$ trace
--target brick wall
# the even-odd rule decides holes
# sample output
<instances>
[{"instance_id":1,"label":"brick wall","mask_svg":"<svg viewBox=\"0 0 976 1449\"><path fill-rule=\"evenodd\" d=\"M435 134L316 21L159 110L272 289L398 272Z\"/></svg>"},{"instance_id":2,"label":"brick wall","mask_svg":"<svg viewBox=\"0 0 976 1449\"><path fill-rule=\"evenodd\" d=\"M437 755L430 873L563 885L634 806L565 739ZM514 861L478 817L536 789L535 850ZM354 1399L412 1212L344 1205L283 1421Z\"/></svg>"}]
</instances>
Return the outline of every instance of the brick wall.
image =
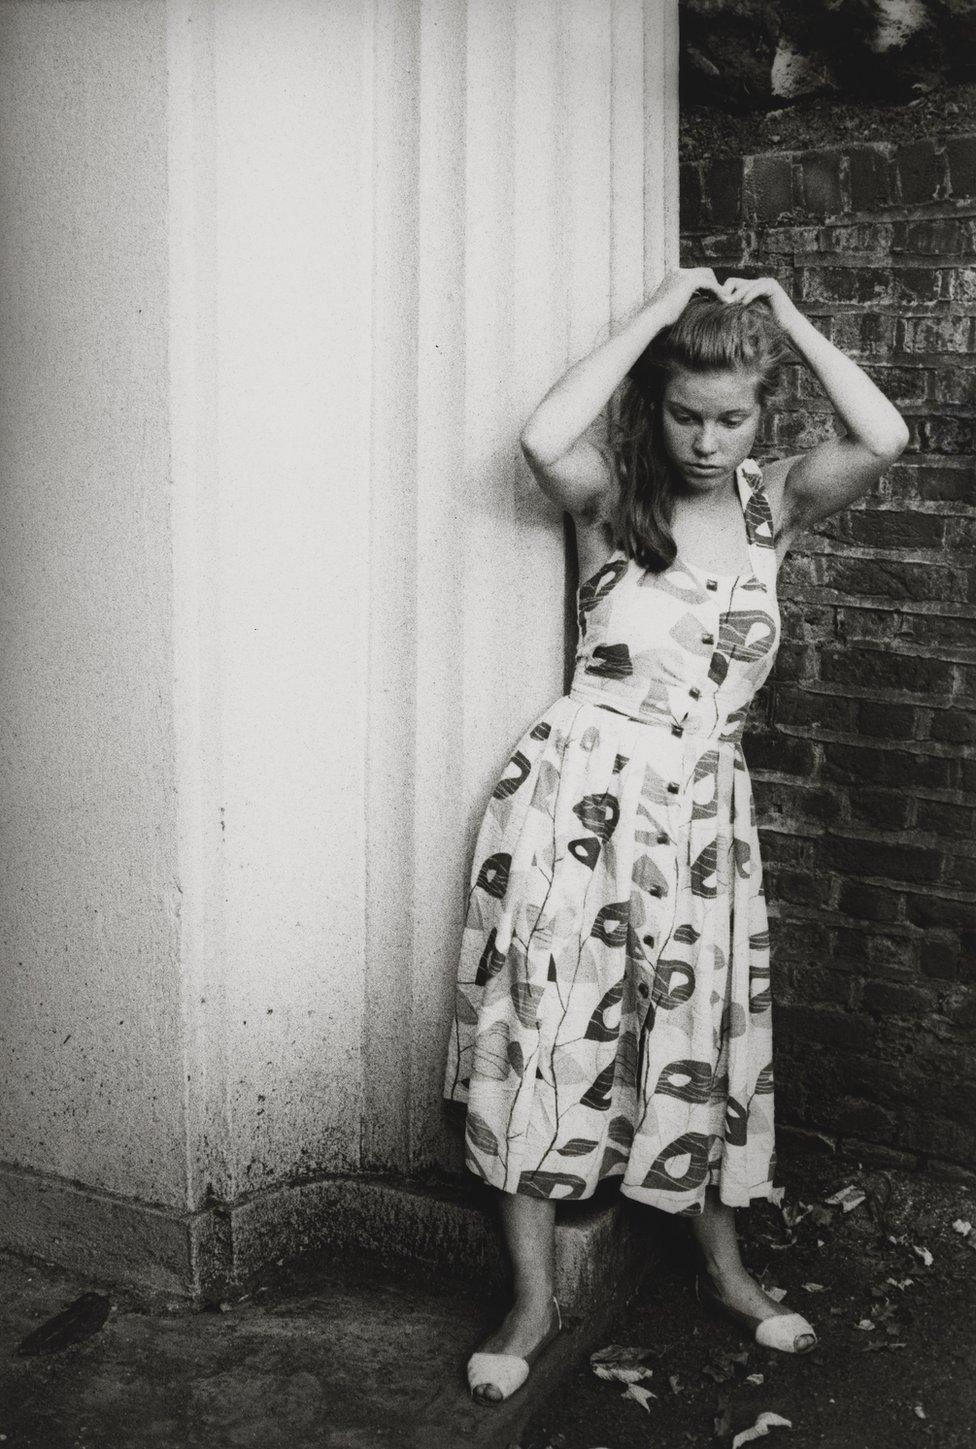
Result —
<instances>
[{"instance_id":1,"label":"brick wall","mask_svg":"<svg viewBox=\"0 0 976 1449\"><path fill-rule=\"evenodd\" d=\"M682 265L712 264L719 274L775 275L826 336L861 363L903 414L912 431L909 449L870 495L798 540L780 575L783 640L776 666L753 709L757 722L745 742L760 821L774 957L777 1108L785 1139L824 1142L872 1161L894 1161L976 1175L976 354L976 135L898 145L848 144L810 152L686 162L682 168ZM780 404L771 410L756 454L767 459L803 450L833 431L831 407L808 369L796 367Z\"/></svg>"}]
</instances>

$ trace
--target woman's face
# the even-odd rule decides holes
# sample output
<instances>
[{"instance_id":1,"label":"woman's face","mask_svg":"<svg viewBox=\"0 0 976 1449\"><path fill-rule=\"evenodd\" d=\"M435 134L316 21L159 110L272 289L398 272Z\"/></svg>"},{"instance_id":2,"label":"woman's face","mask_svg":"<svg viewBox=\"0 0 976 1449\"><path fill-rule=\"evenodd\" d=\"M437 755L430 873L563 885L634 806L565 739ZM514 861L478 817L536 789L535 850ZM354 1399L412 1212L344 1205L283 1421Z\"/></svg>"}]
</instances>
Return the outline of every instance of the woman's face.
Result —
<instances>
[{"instance_id":1,"label":"woman's face","mask_svg":"<svg viewBox=\"0 0 976 1449\"><path fill-rule=\"evenodd\" d=\"M738 465L749 456L759 426L761 406L757 398L758 373L744 369L710 372L693 372L677 367L668 378L662 399L662 421L664 445L669 456L687 486L695 492L710 492L726 485Z\"/></svg>"}]
</instances>

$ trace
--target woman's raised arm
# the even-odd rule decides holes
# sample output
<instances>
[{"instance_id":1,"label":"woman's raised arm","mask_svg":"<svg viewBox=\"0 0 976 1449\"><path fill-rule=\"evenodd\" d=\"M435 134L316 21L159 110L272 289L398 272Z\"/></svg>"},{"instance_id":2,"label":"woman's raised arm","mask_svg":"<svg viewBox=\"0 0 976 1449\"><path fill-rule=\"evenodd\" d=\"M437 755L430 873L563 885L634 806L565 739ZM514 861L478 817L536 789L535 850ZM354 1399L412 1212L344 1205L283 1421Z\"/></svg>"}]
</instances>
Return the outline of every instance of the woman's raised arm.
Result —
<instances>
[{"instance_id":1,"label":"woman's raised arm","mask_svg":"<svg viewBox=\"0 0 976 1449\"><path fill-rule=\"evenodd\" d=\"M728 278L725 285L732 301L747 303L762 295L767 298L776 318L792 345L818 378L846 428L848 437L827 439L805 453L782 461L785 472L780 529L793 536L845 507L870 488L906 447L910 433L900 413L868 376L853 360L837 348L799 311L777 280L770 278L751 280Z\"/></svg>"},{"instance_id":2,"label":"woman's raised arm","mask_svg":"<svg viewBox=\"0 0 976 1449\"><path fill-rule=\"evenodd\" d=\"M726 293L710 268L675 269L667 273L658 288L627 323L574 365L552 386L526 422L519 437L523 453L542 491L572 515L586 518L598 511L601 499L613 482L604 456L592 441L583 436L632 365L662 328L674 323L696 290L709 290L724 298Z\"/></svg>"}]
</instances>

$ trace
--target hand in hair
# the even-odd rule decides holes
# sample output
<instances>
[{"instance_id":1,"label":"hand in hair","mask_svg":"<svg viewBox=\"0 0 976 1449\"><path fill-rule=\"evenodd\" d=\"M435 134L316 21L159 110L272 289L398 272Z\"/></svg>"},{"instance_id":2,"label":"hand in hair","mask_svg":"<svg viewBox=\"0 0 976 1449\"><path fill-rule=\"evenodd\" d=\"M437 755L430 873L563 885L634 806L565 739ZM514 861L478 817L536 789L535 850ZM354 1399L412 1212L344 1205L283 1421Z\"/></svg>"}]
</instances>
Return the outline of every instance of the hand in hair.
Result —
<instances>
[{"instance_id":1,"label":"hand in hair","mask_svg":"<svg viewBox=\"0 0 976 1449\"><path fill-rule=\"evenodd\" d=\"M770 277L751 279L729 277L724 284L726 300L744 305L761 298L766 298L777 323L785 329L796 315L795 305L778 280Z\"/></svg>"},{"instance_id":2,"label":"hand in hair","mask_svg":"<svg viewBox=\"0 0 976 1449\"><path fill-rule=\"evenodd\" d=\"M703 291L713 293L724 301L732 300L727 294L727 284L719 283L712 268L701 267L688 269L676 268L668 271L645 305L655 307L664 325L670 325L676 321L695 292Z\"/></svg>"}]
</instances>

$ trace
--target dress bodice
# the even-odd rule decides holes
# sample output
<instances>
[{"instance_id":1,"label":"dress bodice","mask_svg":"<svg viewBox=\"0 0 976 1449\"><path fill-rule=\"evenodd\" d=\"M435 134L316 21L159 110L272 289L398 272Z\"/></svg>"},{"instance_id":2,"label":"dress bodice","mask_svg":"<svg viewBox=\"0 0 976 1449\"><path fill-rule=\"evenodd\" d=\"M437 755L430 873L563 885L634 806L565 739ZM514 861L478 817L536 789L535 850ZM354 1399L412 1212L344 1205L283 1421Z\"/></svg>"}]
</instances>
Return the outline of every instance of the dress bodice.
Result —
<instances>
[{"instance_id":1,"label":"dress bodice","mask_svg":"<svg viewBox=\"0 0 976 1449\"><path fill-rule=\"evenodd\" d=\"M748 458L736 470L735 479L745 524L751 566L734 575L711 571L678 558L660 574L645 569L620 548L577 589L578 646L570 695L650 723L669 726L673 734L738 741L750 703L773 666L780 639L780 617L776 592L776 562L772 517L758 463Z\"/></svg>"}]
</instances>

